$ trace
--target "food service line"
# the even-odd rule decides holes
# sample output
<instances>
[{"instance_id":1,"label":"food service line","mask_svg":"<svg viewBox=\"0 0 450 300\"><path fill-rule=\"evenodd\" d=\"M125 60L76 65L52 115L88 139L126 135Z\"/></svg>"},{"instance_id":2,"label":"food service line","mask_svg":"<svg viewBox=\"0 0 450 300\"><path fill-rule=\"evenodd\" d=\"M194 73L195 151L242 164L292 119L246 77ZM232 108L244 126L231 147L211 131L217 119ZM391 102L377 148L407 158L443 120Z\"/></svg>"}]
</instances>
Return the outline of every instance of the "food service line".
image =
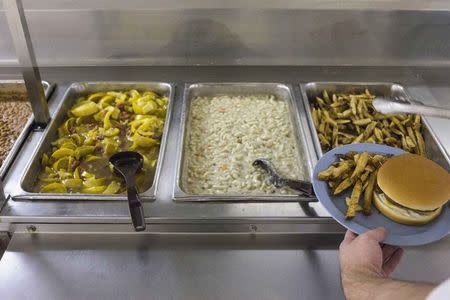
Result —
<instances>
[{"instance_id":1,"label":"food service line","mask_svg":"<svg viewBox=\"0 0 450 300\"><path fill-rule=\"evenodd\" d=\"M260 205L252 203L246 204L219 204L215 205L207 204L200 204L193 206L190 204L176 204L172 202L172 187L171 183L166 181L160 188L158 192L160 196L158 201L151 203L146 202L144 206L151 206L149 210L152 214L158 214L158 211L167 211L167 209L179 211L177 218L181 217L183 219L189 216L190 213L199 213L207 218L217 218L221 213L223 218L228 218L235 213L239 216L260 217L269 216L275 218L288 216L293 217L297 216L301 210L297 203L290 204L286 203L274 204L276 203L268 203L264 205ZM108 221L113 223L127 221L127 212L122 208L123 204L111 201L107 201L103 203L95 202L89 203L89 201L78 202L73 200L63 202L61 201L52 202L40 201L22 201L10 200L10 204L22 206L34 205L36 211L49 205L67 205L72 208L77 207L85 209L80 214L87 218L84 222L95 216L102 217L112 215L115 220ZM8 176L8 178L21 178L24 169L28 162L29 157L34 151L42 135L42 132L33 132L28 141L24 146L15 163L15 166ZM174 170L170 165L177 149L177 135L180 123L175 120L175 122L169 122L170 130L173 134L168 136L167 152L164 159L169 163L169 167L166 167L161 176L174 177L169 173ZM183 85L178 85L176 100L174 102L172 118L174 119L179 118L180 110L182 102L181 96L183 93ZM61 99L57 100L54 97L60 97L65 94L65 89L59 85L50 104L50 111L54 114L56 107L60 105ZM19 182L16 180L10 180L6 188L17 187ZM321 208L317 207L313 209L318 212L318 216L325 214L320 212ZM220 206L228 208L225 211Z\"/></svg>"},{"instance_id":2,"label":"food service line","mask_svg":"<svg viewBox=\"0 0 450 300\"><path fill-rule=\"evenodd\" d=\"M183 100L183 107L181 119L181 138L178 144L177 159L176 190L174 196L175 200L202 201L287 201L300 202L309 200L293 195L284 194L279 192L289 193L285 190L277 190L270 186L262 185L261 179L253 178L253 180L257 180L256 184L249 181L243 191L239 185L238 181L245 183L247 178L243 178L251 168L252 158L242 161L242 156L248 155L254 159L258 157L271 157L275 164L282 165L289 161L288 169L294 170L301 168L300 173L288 175L289 177L306 180L311 180L310 175L313 163L311 158L316 156L310 142L311 138L306 129L298 123L308 115L308 124L304 127L319 129L316 116L313 124L308 110L312 103L316 102L317 96L306 95L312 92L306 86L315 85L314 90L319 90L324 93L328 92L351 90L355 91L366 89L371 90L376 94L388 97L400 91L405 99L409 99L402 86L392 84L364 83L358 85L353 83L311 83L302 87L303 93L303 99L309 99L305 104L306 112L298 106L298 100L294 99L291 86L282 84L260 83L212 83L210 84L202 84L186 85ZM90 99L96 98L100 103L103 113L109 108L117 110L117 116L126 117L129 113L119 110L113 106L104 108L107 100L112 101L113 95L123 97L123 100L116 98L120 103L128 97L122 92L118 94L112 91L120 91L131 90L137 97L141 97L137 91L153 90L163 96L168 105L168 111L165 117L167 126L171 119L173 103L173 91L176 86L164 83L110 82L88 82L86 83L75 83L70 86L63 99L53 120L45 131L44 136L39 145L37 151L33 155L32 160L25 171L25 176L21 179L17 189L10 195L15 199L26 199L35 200L39 199L102 200L123 199L124 197L112 195L118 191L99 194L89 194L88 190L83 193L55 193L55 188L66 190L65 185L59 180L52 177L43 177L49 179L40 183L47 191L42 190L38 194L34 186L36 182L36 174L51 176L52 161L48 162L50 153L48 151L49 145L58 140L58 149L50 156L57 155L57 159L64 153L74 153L73 147L77 147L74 142L83 148L93 150L92 142L99 147L106 147L105 151L111 154L112 148L110 135L103 126L106 121L101 122L101 132L105 131L103 135L98 136L101 142L95 142L98 133L96 128L88 134L92 137L87 141L90 146L81 145L79 135L75 134L75 140L67 139L64 134L56 136L57 132L73 133L77 126L87 126L85 125L76 125L81 119L75 119L70 111L76 112L71 104L79 102L79 96L84 95ZM425 121L423 130L416 129L420 147L412 149L416 152L420 150L430 158L448 167L445 157L440 150L441 146ZM227 155L225 159L218 157L205 170L215 172L218 166L221 174L212 173L209 178L202 175L198 179L191 177L190 172L204 172L203 163L207 165L211 162L205 161L201 147L212 147L207 143L200 147L202 140L211 138L215 139L224 132L228 139L227 145L223 145L223 141L215 141L220 144L215 146L222 149L216 151L213 157ZM155 180L150 189L141 190L143 196L149 198L155 198L155 191L158 186L158 181L161 169L165 167L162 163L167 136L177 134L168 130L165 125L162 137L159 161L156 165ZM374 129L374 125L382 125L381 119L375 122L372 115L369 115L369 111L365 111L366 119L360 120L370 124L364 134L365 138L375 142L375 138L383 143L383 134L389 135L388 143L396 143L398 139L392 138L389 127L383 128L384 134L380 129L376 128L377 137L371 133L370 128ZM248 119L247 121L265 125L257 127L253 123L244 136L239 129L230 130L227 124L234 113L238 113L243 105L250 105L241 112L245 114L233 121L233 127L250 126L246 123L236 124L242 118ZM206 120L201 122L213 122L211 133L204 136L198 140L190 141L190 139L198 138L199 131L194 132L194 123L200 122L197 120ZM93 106L98 109L95 103L89 100L76 108L76 110L85 109L87 114L95 114L96 110L87 111L87 107ZM363 135L357 136L344 132L344 144L355 139L362 139ZM218 182L212 183L212 187L206 188L198 186L205 180L209 180L211 176ZM404 142L402 147L407 151L409 146L416 147L413 141L416 137L408 135L409 145ZM407 133L400 121L395 117L391 119L399 123L399 129L394 128L392 134L397 130L397 134L404 135L398 130L403 129ZM276 150L279 145L292 149L280 156L280 149ZM244 152L233 154L236 149L249 146L248 153ZM257 109L257 104L265 106L265 111L254 111L248 114L253 109ZM47 171L42 172L41 162L45 157ZM264 95L274 95L264 100L264 96L247 96L243 98L239 95ZM277 130L282 130L287 137L279 139ZM186 183L196 186L197 191L190 190ZM133 110L139 109L139 105L133 102ZM191 147L197 151L196 153L186 152ZM397 116L405 122L410 122L408 118ZM255 155L253 147L261 144ZM231 173L234 177L231 182L227 173ZM263 174L253 171L253 175L263 176ZM263 189L266 193L271 192L274 194L259 194ZM240 136L236 141L235 137L231 138L230 134ZM236 166L231 165L231 169L227 170L230 163L234 163ZM236 194L229 194L228 187ZM236 190L242 190L243 194L237 194ZM348 125L348 121L343 118L337 122L345 121ZM61 169L65 175L67 167ZM83 153L87 153L89 159L89 152L83 149ZM189 168L185 166L195 165L195 168ZM196 104L196 112L194 116L194 104ZM275 113L274 109L278 109L278 117ZM421 130L425 137L425 142L420 132ZM110 94L106 95L104 91L111 91ZM335 122L327 115L330 122ZM414 131L409 126L410 134ZM230 147L235 147L231 154ZM215 97L209 99L207 94ZM262 121L266 115L269 119ZM283 126L274 127L276 123ZM148 151L144 148L137 151ZM338 142L337 135L333 139ZM322 149L318 148L319 156ZM230 95L216 97L215 95ZM383 118L382 114L375 116ZM198 95L205 95L203 99ZM274 123L273 118L279 120ZM420 119L416 125L420 126ZM388 124L386 120L382 119L384 123ZM90 159L98 157L92 155ZM68 112L70 117L66 120ZM232 104L227 108L227 103ZM87 154L82 154L83 159ZM216 167L216 162L221 164ZM322 126L325 118L322 118ZM255 131L261 131L255 135ZM325 133L331 136L331 132ZM321 138L325 139L321 132ZM238 159L234 161L236 154ZM101 184L109 184L108 181ZM217 113L211 116L210 113ZM201 127L196 130L203 130ZM197 103L202 103L200 107ZM80 181L82 179L72 179ZM225 192L220 190L225 188ZM252 121L254 117L258 118ZM118 128L114 129L119 132Z\"/></svg>"},{"instance_id":3,"label":"food service line","mask_svg":"<svg viewBox=\"0 0 450 300\"><path fill-rule=\"evenodd\" d=\"M308 212L302 209L298 204L290 203L256 203L210 204L212 203L194 205L190 204L174 203L171 199L171 187L168 183L162 187L158 193L162 196L159 201L144 204L154 220L171 220L183 221L195 219L198 221L234 219L230 222L236 222L240 223L244 220L250 220L256 218L270 222L290 219L295 223L296 218L311 215L319 217L327 217L327 213L321 208L320 204L311 204L312 210ZM6 203L4 212L4 220L13 219L26 221L36 217L41 220L49 220L53 216L64 222L80 222L123 223L128 221L126 207L120 203L109 202L105 203L88 203L88 201L67 201L54 203L50 201L19 201L11 200ZM10 173L9 177L18 178L22 176L21 171L40 138L41 133L35 131L23 149L15 164L14 175ZM59 85L51 103L50 108L53 112L64 94L67 84ZM180 106L182 102L183 88L177 88L174 112L175 117L180 114ZM168 152L164 159L171 161L170 157L177 145L176 137L172 136L168 142ZM297 84L291 83L295 99L301 99L300 90ZM224 76L211 75L215 79L222 76L215 81L230 81ZM176 132L180 129L172 121L171 130ZM258 78L254 74L242 81L255 81L249 79ZM391 77L405 77L403 72L396 76L395 72ZM330 219L324 218L319 223L329 223ZM339 78L353 77L343 73ZM149 80L158 78L153 74ZM317 70L313 74L312 78L317 76ZM63 211L63 215L56 213L56 211ZM317 221L315 217L307 221ZM166 171L162 176L169 176ZM176 85L184 87L181 82ZM293 77L288 80L293 82ZM305 122L305 117L300 120ZM221 73L221 69L215 69ZM140 79L145 78L141 74ZM411 81L411 77L406 80ZM273 81L267 79L263 81ZM98 73L99 69L94 71ZM117 74L111 77L117 77Z\"/></svg>"},{"instance_id":4,"label":"food service line","mask_svg":"<svg viewBox=\"0 0 450 300\"><path fill-rule=\"evenodd\" d=\"M310 204L319 217L308 217L297 203L187 203L175 202L168 199L143 203L147 213L147 232L137 234L132 230L125 201L23 201L8 200L2 208L0 230L14 233L8 249L0 262L0 289L5 299L29 298L36 299L62 298L71 299L106 297L168 298L217 299L243 298L250 299L297 299L300 295L312 299L342 298L337 257L337 247L344 231L316 204ZM72 82L89 81L120 81L124 80L173 82L182 86L188 77L191 82L225 82L236 81L236 71L240 74L239 82L280 82L293 85L296 97L301 94L299 87L292 83L316 81L339 81L398 82L405 86L411 96L436 106L428 85L412 71L395 69L369 71L363 68L340 69L294 68L244 68L125 68L51 69L43 72L43 79L58 83L49 105L52 114L60 102L67 88ZM448 277L450 240L446 238L438 243L406 249L405 256L394 276L406 280L426 280L438 282ZM34 132L27 140L11 170L22 176L24 164L42 136L41 132ZM446 132L446 128L432 126L435 120L430 120L432 130L438 135ZM178 141L169 141L167 148L175 147ZM183 90L175 92L176 99L180 99ZM181 110L175 107L174 116ZM172 193L169 187L162 192ZM93 281L92 270L97 270Z\"/></svg>"}]
</instances>

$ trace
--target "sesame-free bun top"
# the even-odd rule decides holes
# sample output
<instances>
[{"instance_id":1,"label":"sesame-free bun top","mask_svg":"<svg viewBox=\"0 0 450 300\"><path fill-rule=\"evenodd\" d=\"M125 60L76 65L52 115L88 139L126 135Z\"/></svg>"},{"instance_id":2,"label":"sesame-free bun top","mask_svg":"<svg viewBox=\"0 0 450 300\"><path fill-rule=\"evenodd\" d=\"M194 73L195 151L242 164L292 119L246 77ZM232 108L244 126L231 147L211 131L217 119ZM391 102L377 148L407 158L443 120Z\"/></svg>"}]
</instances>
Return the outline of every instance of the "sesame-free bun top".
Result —
<instances>
[{"instance_id":1,"label":"sesame-free bun top","mask_svg":"<svg viewBox=\"0 0 450 300\"><path fill-rule=\"evenodd\" d=\"M403 154L401 155L392 157L385 162L378 171L377 180L378 185L385 194L395 202L405 207L417 210L430 211L438 208L444 205L450 198L450 174L443 168L434 162L421 156L413 154Z\"/></svg>"}]
</instances>

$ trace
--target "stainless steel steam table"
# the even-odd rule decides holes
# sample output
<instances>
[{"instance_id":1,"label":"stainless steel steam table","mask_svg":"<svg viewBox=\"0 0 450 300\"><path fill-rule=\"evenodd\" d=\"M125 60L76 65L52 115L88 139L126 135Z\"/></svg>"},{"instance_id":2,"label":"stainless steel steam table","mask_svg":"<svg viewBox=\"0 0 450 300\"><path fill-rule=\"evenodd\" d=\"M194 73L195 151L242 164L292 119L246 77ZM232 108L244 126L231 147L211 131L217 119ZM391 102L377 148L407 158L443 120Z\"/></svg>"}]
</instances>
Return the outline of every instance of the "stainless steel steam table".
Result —
<instances>
[{"instance_id":1,"label":"stainless steel steam table","mask_svg":"<svg viewBox=\"0 0 450 300\"><path fill-rule=\"evenodd\" d=\"M168 183L157 191L160 200L144 204L148 231L141 233L132 232L126 202L23 200L8 199L3 205L0 214L0 230L13 236L7 250L0 261L0 293L2 299L256 299L338 299L343 297L339 281L337 249L344 230L331 219L319 204L311 204L311 210L296 203L186 203L173 201ZM299 95L298 83L313 81L337 81L396 82L405 86L411 96L427 104L449 106L450 102L449 86L450 70L445 68L434 69L418 68L374 68L256 67L127 67L93 68L42 68L42 78L57 84L49 105L52 114L70 83L80 81L159 81L179 83L190 82L276 82L292 84L295 94ZM396 276L403 279L439 282L450 275L450 238L431 245L407 249ZM5 179L7 193L22 174L26 157L38 142L41 132L34 132L25 142ZM449 155L448 121L429 119L430 125ZM176 139L166 144L166 161L175 152ZM19 74L15 68L0 69L0 78ZM175 102L180 100L183 89L176 89ZM172 115L177 117L180 107L176 105Z\"/></svg>"}]
</instances>

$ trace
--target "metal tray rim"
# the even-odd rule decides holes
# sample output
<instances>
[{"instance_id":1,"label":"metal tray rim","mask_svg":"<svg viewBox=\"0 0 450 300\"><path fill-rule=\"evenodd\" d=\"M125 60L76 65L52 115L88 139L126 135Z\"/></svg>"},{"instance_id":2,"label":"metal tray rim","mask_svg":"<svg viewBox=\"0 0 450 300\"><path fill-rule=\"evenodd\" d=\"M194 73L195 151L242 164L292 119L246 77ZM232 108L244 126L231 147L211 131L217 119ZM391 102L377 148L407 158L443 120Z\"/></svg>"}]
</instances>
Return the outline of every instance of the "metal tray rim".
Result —
<instances>
[{"instance_id":1,"label":"metal tray rim","mask_svg":"<svg viewBox=\"0 0 450 300\"><path fill-rule=\"evenodd\" d=\"M431 136L436 143L437 147L438 147L440 152L444 157L449 166L450 166L450 155L446 150L438 137L432 128L429 123L428 117L426 117L422 116L422 122L427 128Z\"/></svg>"},{"instance_id":2,"label":"metal tray rim","mask_svg":"<svg viewBox=\"0 0 450 300\"><path fill-rule=\"evenodd\" d=\"M64 93L60 102L55 111L55 116L59 113L70 93L81 85L122 85L145 84L147 85L152 84L165 85L168 89L168 93L169 103L167 111L161 144L157 164L155 171L155 175L152 186L147 190L141 193L140 194L142 200L153 201L156 199L156 191L162 167L165 144L167 139L170 117L172 113L174 94L175 84L161 81L80 81L71 83ZM53 118L45 130L40 140L26 166L25 171L22 176L20 182L20 186L21 194L12 194L11 197L18 200L77 200L92 201L127 200L126 195L106 194L86 194L76 193L66 194L44 193L36 193L25 191L22 186L24 178L30 170L29 169L39 150L43 145L46 138L50 131L51 123L55 122Z\"/></svg>"},{"instance_id":3,"label":"metal tray rim","mask_svg":"<svg viewBox=\"0 0 450 300\"><path fill-rule=\"evenodd\" d=\"M189 110L188 106L190 102L189 98L189 94L192 89L204 86L258 86L262 85L279 86L287 90L290 97L288 101L290 106L291 114L294 118L293 123L294 131L297 137L298 148L302 146L298 142L304 138L305 156L308 175L310 178L312 167L313 159L310 146L306 138L308 133L301 124L300 110L302 109L296 99L293 85L289 83L273 82L198 82L194 83L185 83L184 87L181 112L180 117L181 121L179 135L176 160L177 158L175 181L173 193L174 201L179 202L300 202L303 200L312 200L309 198L301 197L298 195L270 194L272 195L260 194L193 194L187 193L181 189L182 164L186 127L186 120Z\"/></svg>"},{"instance_id":4,"label":"metal tray rim","mask_svg":"<svg viewBox=\"0 0 450 300\"><path fill-rule=\"evenodd\" d=\"M24 126L24 127L5 158L1 167L0 168L0 179L4 179L17 154L30 131L34 121L33 112L31 114ZM49 101L50 96L53 91L55 84L45 81L41 81L44 88L45 98ZM7 84L24 84L24 80L0 80L0 84L6 83Z\"/></svg>"}]
</instances>

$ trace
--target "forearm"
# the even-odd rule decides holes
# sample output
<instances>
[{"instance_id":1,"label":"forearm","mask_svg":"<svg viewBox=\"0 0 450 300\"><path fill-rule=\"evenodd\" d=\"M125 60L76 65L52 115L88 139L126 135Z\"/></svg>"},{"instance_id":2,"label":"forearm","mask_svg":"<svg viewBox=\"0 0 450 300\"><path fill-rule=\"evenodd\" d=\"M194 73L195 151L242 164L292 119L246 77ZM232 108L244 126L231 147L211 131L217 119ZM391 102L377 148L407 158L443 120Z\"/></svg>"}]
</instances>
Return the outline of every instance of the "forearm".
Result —
<instances>
[{"instance_id":1,"label":"forearm","mask_svg":"<svg viewBox=\"0 0 450 300\"><path fill-rule=\"evenodd\" d=\"M348 300L359 299L374 299L378 300L393 299L399 300L406 299L410 300L421 299L425 299L434 287L433 285L425 283L414 283L405 281L389 279L390 278L380 278L372 277L368 278L363 276L352 276L352 278L348 278L343 275L342 281L345 295Z\"/></svg>"},{"instance_id":2,"label":"forearm","mask_svg":"<svg viewBox=\"0 0 450 300\"><path fill-rule=\"evenodd\" d=\"M385 279L386 281L383 286L380 292L380 297L375 299L411 299L409 300L418 299L425 299L435 286L427 283L417 282L410 282L398 280L389 279Z\"/></svg>"}]
</instances>

